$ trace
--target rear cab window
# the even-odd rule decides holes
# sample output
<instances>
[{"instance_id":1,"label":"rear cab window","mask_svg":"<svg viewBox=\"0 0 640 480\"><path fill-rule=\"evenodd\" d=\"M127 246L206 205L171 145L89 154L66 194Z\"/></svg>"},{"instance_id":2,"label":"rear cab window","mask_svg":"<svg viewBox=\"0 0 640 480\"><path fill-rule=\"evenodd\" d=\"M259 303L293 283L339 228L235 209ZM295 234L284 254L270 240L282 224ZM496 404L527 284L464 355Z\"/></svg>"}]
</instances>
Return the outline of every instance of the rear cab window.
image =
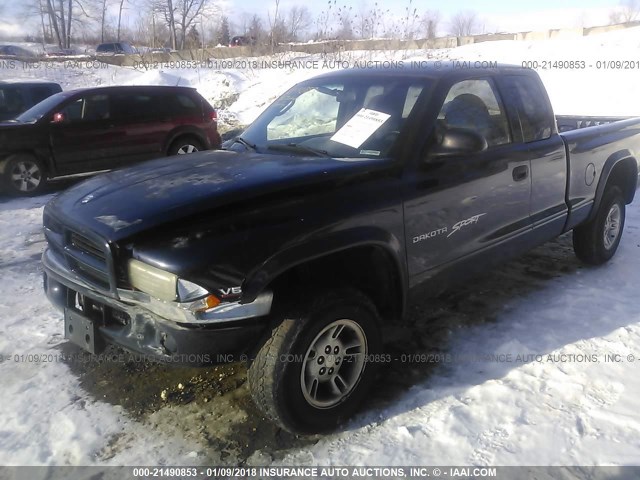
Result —
<instances>
[{"instance_id":1,"label":"rear cab window","mask_svg":"<svg viewBox=\"0 0 640 480\"><path fill-rule=\"evenodd\" d=\"M528 143L543 140L550 138L554 131L554 115L550 104L540 82L533 77L520 75L508 75L501 78L500 86L509 105L513 106L516 110L513 121L522 133L522 141Z\"/></svg>"}]
</instances>

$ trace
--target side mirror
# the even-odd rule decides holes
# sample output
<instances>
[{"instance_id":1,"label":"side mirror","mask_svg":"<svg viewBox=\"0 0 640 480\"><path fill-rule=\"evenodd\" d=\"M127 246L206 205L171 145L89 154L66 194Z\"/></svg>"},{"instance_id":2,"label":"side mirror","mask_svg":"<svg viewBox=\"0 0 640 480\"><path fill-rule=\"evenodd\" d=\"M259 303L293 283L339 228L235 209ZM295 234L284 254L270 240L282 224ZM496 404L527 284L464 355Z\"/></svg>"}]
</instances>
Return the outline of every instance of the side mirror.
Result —
<instances>
[{"instance_id":1,"label":"side mirror","mask_svg":"<svg viewBox=\"0 0 640 480\"><path fill-rule=\"evenodd\" d=\"M65 115L63 113L59 112L55 113L54 112L51 123L57 124L60 123L64 123L65 119Z\"/></svg>"},{"instance_id":2,"label":"side mirror","mask_svg":"<svg viewBox=\"0 0 640 480\"><path fill-rule=\"evenodd\" d=\"M488 144L484 136L472 130L463 128L447 128L443 133L438 136L439 138L435 145L431 149L427 158L438 158L470 154L482 152L488 148Z\"/></svg>"}]
</instances>

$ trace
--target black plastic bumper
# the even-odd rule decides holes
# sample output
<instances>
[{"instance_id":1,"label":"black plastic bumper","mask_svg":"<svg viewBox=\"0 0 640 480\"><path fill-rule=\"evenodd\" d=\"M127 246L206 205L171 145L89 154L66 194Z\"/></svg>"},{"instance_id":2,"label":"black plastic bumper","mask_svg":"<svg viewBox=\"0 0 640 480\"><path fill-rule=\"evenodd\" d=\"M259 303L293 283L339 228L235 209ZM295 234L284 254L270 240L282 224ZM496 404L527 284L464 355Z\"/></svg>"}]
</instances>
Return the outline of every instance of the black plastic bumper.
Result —
<instances>
[{"instance_id":1,"label":"black plastic bumper","mask_svg":"<svg viewBox=\"0 0 640 480\"><path fill-rule=\"evenodd\" d=\"M165 320L139 307L130 305L89 290L73 283L45 267L44 278L44 288L47 296L54 305L65 313L65 336L86 350L98 354L108 342L151 359L183 366L201 366L246 360L245 354L251 352L267 327L266 319L245 320L236 324L220 326L206 325L182 324ZM82 344L77 334L67 331L70 325L73 331L74 321L76 325L94 325L95 338L91 337L91 346ZM78 293L84 306L78 308Z\"/></svg>"}]
</instances>

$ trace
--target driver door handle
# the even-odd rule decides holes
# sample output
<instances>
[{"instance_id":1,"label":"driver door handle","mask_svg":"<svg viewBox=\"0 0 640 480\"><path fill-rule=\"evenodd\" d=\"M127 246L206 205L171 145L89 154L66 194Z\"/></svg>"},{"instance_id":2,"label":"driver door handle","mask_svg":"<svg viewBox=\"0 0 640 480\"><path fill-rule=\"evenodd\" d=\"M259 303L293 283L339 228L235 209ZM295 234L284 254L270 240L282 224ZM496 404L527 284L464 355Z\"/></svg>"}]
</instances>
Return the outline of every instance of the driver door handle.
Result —
<instances>
[{"instance_id":1,"label":"driver door handle","mask_svg":"<svg viewBox=\"0 0 640 480\"><path fill-rule=\"evenodd\" d=\"M529 169L528 165L520 165L522 166L515 167L512 172L512 176L514 181L519 182L517 181L522 181L528 178L529 173Z\"/></svg>"}]
</instances>

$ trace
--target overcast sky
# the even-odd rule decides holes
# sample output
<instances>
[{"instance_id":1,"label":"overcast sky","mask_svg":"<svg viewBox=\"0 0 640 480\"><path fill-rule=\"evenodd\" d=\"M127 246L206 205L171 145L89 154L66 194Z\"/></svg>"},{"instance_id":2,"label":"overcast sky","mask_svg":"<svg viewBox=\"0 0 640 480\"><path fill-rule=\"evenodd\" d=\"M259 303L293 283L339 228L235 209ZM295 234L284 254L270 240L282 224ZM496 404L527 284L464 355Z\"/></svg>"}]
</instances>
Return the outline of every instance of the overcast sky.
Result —
<instances>
[{"instance_id":1,"label":"overcast sky","mask_svg":"<svg viewBox=\"0 0 640 480\"><path fill-rule=\"evenodd\" d=\"M460 10L474 10L479 14L487 32L504 31L517 31L599 25L608 23L608 13L619 4L619 0L555 0L513 1L508 3L503 0L485 0L481 3L476 0L451 0L444 2L436 2L432 0L377 0L378 4L382 10L388 9L400 19L405 13L405 9L409 5L420 14L428 9L437 10L441 13L441 33L446 33L449 17ZM254 0L223 0L225 13L233 23L239 24L243 15L257 14L266 20L268 11L273 11L276 1ZM0 0L0 29L17 33L29 27L19 16L22 0ZM284 11L294 5L306 5L315 17L327 8L327 1L311 2L296 0L281 0L280 9ZM355 12L372 8L376 0L336 0L338 6L344 5L351 6ZM132 26L135 9L129 9L128 22ZM37 28L37 22L35 18L30 30Z\"/></svg>"}]
</instances>

